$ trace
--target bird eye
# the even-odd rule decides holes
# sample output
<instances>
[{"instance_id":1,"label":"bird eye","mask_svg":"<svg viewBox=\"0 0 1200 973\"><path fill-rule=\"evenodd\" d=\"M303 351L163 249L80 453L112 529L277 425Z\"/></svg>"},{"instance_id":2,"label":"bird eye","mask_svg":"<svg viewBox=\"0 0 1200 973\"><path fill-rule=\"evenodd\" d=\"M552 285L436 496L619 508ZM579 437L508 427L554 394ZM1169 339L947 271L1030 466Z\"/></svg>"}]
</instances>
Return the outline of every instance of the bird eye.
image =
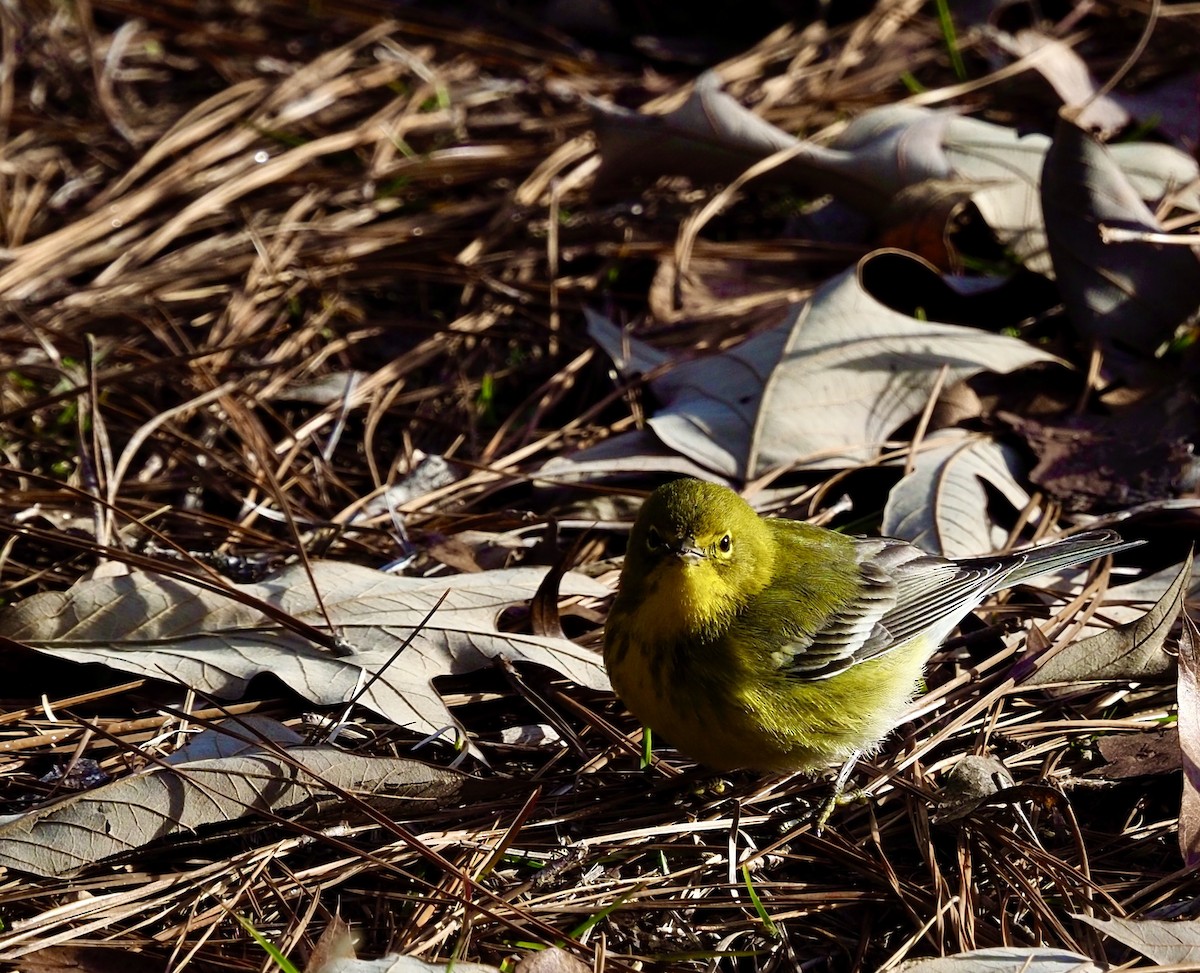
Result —
<instances>
[{"instance_id":1,"label":"bird eye","mask_svg":"<svg viewBox=\"0 0 1200 973\"><path fill-rule=\"evenodd\" d=\"M731 535L727 533L719 540L719 548L721 552L727 553L731 551L732 547L732 540Z\"/></svg>"},{"instance_id":2,"label":"bird eye","mask_svg":"<svg viewBox=\"0 0 1200 973\"><path fill-rule=\"evenodd\" d=\"M655 551L663 547L663 540L656 528L650 527L647 532L646 539L646 545L648 550Z\"/></svg>"}]
</instances>

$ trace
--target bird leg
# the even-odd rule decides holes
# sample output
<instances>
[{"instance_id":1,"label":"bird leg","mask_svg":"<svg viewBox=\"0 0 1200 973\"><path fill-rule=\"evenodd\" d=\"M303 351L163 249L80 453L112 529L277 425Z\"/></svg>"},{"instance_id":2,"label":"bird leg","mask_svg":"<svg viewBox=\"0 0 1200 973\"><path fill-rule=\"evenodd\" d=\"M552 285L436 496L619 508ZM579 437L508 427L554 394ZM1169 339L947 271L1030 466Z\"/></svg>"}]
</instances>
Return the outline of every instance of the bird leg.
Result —
<instances>
[{"instance_id":1,"label":"bird leg","mask_svg":"<svg viewBox=\"0 0 1200 973\"><path fill-rule=\"evenodd\" d=\"M856 789L846 794L845 786L861 755L856 752L845 761L839 770L834 782L830 795L822 805L815 821L814 831L817 836L821 835L835 808L841 805L861 800L864 796L864 792L860 789Z\"/></svg>"}]
</instances>

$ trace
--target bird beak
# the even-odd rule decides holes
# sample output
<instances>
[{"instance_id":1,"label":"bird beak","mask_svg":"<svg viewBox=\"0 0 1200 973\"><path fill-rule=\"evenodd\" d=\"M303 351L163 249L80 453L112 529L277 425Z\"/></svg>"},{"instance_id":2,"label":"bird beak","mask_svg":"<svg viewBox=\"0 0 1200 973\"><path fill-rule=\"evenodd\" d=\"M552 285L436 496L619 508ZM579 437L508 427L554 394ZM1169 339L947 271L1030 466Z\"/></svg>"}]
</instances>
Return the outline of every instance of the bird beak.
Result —
<instances>
[{"instance_id":1,"label":"bird beak","mask_svg":"<svg viewBox=\"0 0 1200 973\"><path fill-rule=\"evenodd\" d=\"M695 537L688 535L668 544L668 548L672 554L679 558L687 565L696 565L706 558L705 552L696 543Z\"/></svg>"}]
</instances>

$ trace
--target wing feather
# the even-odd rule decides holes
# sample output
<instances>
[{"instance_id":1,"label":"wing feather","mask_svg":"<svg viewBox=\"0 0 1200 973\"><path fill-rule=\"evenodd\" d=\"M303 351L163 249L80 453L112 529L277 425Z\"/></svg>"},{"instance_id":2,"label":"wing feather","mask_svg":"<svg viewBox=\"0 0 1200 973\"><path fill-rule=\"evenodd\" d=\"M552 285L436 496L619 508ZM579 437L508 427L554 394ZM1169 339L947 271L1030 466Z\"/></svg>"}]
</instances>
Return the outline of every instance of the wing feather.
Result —
<instances>
[{"instance_id":1,"label":"wing feather","mask_svg":"<svg viewBox=\"0 0 1200 973\"><path fill-rule=\"evenodd\" d=\"M788 659L781 668L796 679L813 680L828 678L857 664L880 656L926 631L941 641L967 612L981 600L1006 568L999 562L961 566L952 561L923 552L906 542L885 538L861 538L855 542L863 584L857 595L823 625L817 633L792 642L779 655Z\"/></svg>"},{"instance_id":2,"label":"wing feather","mask_svg":"<svg viewBox=\"0 0 1200 973\"><path fill-rule=\"evenodd\" d=\"M992 592L1048 571L1137 546L1141 541L1125 542L1113 531L1092 531L1046 545L1008 554L954 561L924 552L907 542L892 538L853 538L861 583L854 596L828 615L814 632L793 632L771 651L771 658L781 671L800 680L826 679L855 665L880 656L919 635L928 634L935 643L943 641L966 614Z\"/></svg>"}]
</instances>

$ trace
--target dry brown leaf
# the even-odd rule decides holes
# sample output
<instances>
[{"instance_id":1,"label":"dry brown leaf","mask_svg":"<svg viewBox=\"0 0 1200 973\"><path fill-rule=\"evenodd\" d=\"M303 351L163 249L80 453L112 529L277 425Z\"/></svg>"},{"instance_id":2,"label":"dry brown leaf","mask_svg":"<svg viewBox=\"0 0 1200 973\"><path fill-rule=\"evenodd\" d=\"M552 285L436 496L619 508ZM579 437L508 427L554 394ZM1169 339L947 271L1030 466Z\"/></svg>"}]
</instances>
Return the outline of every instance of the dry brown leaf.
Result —
<instances>
[{"instance_id":1,"label":"dry brown leaf","mask_svg":"<svg viewBox=\"0 0 1200 973\"><path fill-rule=\"evenodd\" d=\"M1105 764L1087 772L1084 776L1097 779L1119 780L1178 772L1181 766L1181 754L1178 727L1166 726L1160 729L1134 733L1116 733L1101 737L1096 742L1096 746Z\"/></svg>"},{"instance_id":2,"label":"dry brown leaf","mask_svg":"<svg viewBox=\"0 0 1200 973\"><path fill-rule=\"evenodd\" d=\"M682 174L701 181L729 181L774 153L789 152L763 179L786 180L792 188L815 194L831 194L881 221L895 202L925 182L954 187L955 198L973 202L997 238L1033 271L1051 272L1038 194L1041 170L1052 141L1042 134L1020 134L1015 129L956 114L912 105L884 105L864 111L827 145L801 141L769 124L721 90L719 78L711 71L698 79L683 106L665 115L643 114L597 103L601 164L598 180L611 183L638 175ZM1159 200L1173 187L1187 186L1197 175L1196 163L1186 153L1169 146L1132 143L1114 147L1113 157L1144 200Z\"/></svg>"},{"instance_id":3,"label":"dry brown leaf","mask_svg":"<svg viewBox=\"0 0 1200 973\"><path fill-rule=\"evenodd\" d=\"M299 747L199 760L131 775L35 811L7 818L0 826L0 865L40 876L67 876L103 859L141 847L153 840L215 824L224 824L263 812L276 815L339 797L344 790L396 815L416 806L423 809L457 801L470 776L403 758L367 757L325 746Z\"/></svg>"},{"instance_id":4,"label":"dry brown leaf","mask_svg":"<svg viewBox=\"0 0 1200 973\"><path fill-rule=\"evenodd\" d=\"M1013 427L1039 459L1029 478L1071 510L1120 509L1136 504L1193 493L1199 467L1194 448L1200 421L1200 403L1189 382L1179 382L1130 405L1105 414L1068 415L1045 421L1035 416L1001 413L998 417Z\"/></svg>"},{"instance_id":5,"label":"dry brown leaf","mask_svg":"<svg viewBox=\"0 0 1200 973\"><path fill-rule=\"evenodd\" d=\"M1098 224L1161 233L1162 227L1113 153L1080 127L1060 118L1042 173L1041 194L1048 244L1063 299L1076 331L1086 339L1098 342L1109 351L1108 365L1119 374L1128 374L1138 360L1150 357L1200 305L1200 262L1192 248L1180 246L1162 247L1140 242L1108 243L1102 241ZM1117 351L1134 356L1133 364L1113 357Z\"/></svg>"},{"instance_id":6,"label":"dry brown leaf","mask_svg":"<svg viewBox=\"0 0 1200 973\"><path fill-rule=\"evenodd\" d=\"M305 966L305 973L326 973L335 968L335 963L355 958L356 953L352 928L339 916L335 916L329 923L321 934L310 955L308 962Z\"/></svg>"},{"instance_id":7,"label":"dry brown leaf","mask_svg":"<svg viewBox=\"0 0 1200 973\"><path fill-rule=\"evenodd\" d=\"M952 428L937 431L924 439L912 472L900 480L887 496L881 533L903 538L926 550L947 557L967 557L981 555L1003 547L1009 533L988 516L988 486L997 491L1017 510L1025 508L1030 496L1016 478L1024 463L1015 450L987 436Z\"/></svg>"},{"instance_id":8,"label":"dry brown leaf","mask_svg":"<svg viewBox=\"0 0 1200 973\"><path fill-rule=\"evenodd\" d=\"M1002 50L1016 58L1022 58L1050 84L1065 106L1079 108L1078 123L1089 131L1099 129L1106 137L1124 127L1129 121L1128 113L1116 98L1099 91L1099 86L1092 77L1087 64L1073 46L1041 30L1026 28L1011 33L995 29L986 31L986 36Z\"/></svg>"},{"instance_id":9,"label":"dry brown leaf","mask_svg":"<svg viewBox=\"0 0 1200 973\"><path fill-rule=\"evenodd\" d=\"M348 925L339 918L335 918L322 934L305 969L305 973L501 973L496 967L469 962L455 961L444 963L427 962L413 957L392 954L372 960L358 959L353 943L352 931Z\"/></svg>"},{"instance_id":10,"label":"dry brown leaf","mask_svg":"<svg viewBox=\"0 0 1200 973\"><path fill-rule=\"evenodd\" d=\"M311 969L308 973L501 973L495 966L463 961L429 962L414 957L395 954L390 954L379 958L371 960L352 958L335 959L318 968Z\"/></svg>"},{"instance_id":11,"label":"dry brown leaf","mask_svg":"<svg viewBox=\"0 0 1200 973\"><path fill-rule=\"evenodd\" d=\"M1191 557L1181 565L1171 584L1151 609L1142 617L1072 643L1042 662L1034 661L1038 667L1020 682L1026 687L1056 683L1073 683L1094 680L1144 680L1163 676L1176 662L1164 650L1164 643L1182 608L1187 586L1191 576Z\"/></svg>"},{"instance_id":12,"label":"dry brown leaf","mask_svg":"<svg viewBox=\"0 0 1200 973\"><path fill-rule=\"evenodd\" d=\"M338 659L249 607L174 579L146 572L121 577L81 581L66 591L41 593L17 603L0 616L0 633L46 654L82 663L97 663L154 678L171 677L196 690L225 699L240 695L253 677L270 673L316 704L333 705L355 699L394 722L425 734L455 723L430 681L438 676L466 672L488 666L498 657L549 666L578 683L600 689L608 685L598 655L565 639L499 631L496 620L505 607L533 599L547 570L539 568L521 568L429 579L397 577L345 562L316 561L311 568L330 621L354 652ZM326 624L303 567L294 565L263 583L234 586L320 628ZM609 589L579 574L567 573L560 588L563 594L606 596ZM445 593L446 599L426 623L426 617ZM412 641L393 662L393 656L411 636Z\"/></svg>"},{"instance_id":13,"label":"dry brown leaf","mask_svg":"<svg viewBox=\"0 0 1200 973\"><path fill-rule=\"evenodd\" d=\"M518 962L515 973L589 973L593 968L565 950L557 947L530 953Z\"/></svg>"},{"instance_id":14,"label":"dry brown leaf","mask_svg":"<svg viewBox=\"0 0 1200 973\"><path fill-rule=\"evenodd\" d=\"M722 353L681 362L650 383L665 405L647 423L667 446L721 476L750 479L782 465L821 470L873 461L895 429L924 409L945 365L947 386L984 370L1007 372L1028 364L1058 359L1014 338L964 326L923 320L885 304L865 285L864 276L891 292L902 282L909 307L940 306L957 300L930 266L900 253L879 252L820 288L809 302L795 306L784 324L763 332ZM654 368L667 356L623 336L615 326L594 314L589 317L589 331L618 362L628 359Z\"/></svg>"},{"instance_id":15,"label":"dry brown leaf","mask_svg":"<svg viewBox=\"0 0 1200 973\"><path fill-rule=\"evenodd\" d=\"M1160 964L1173 967L1194 967L1200 964L1200 920L1174 920L1136 919L1120 917L1106 919L1081 914L1073 916Z\"/></svg>"},{"instance_id":16,"label":"dry brown leaf","mask_svg":"<svg viewBox=\"0 0 1200 973\"><path fill-rule=\"evenodd\" d=\"M1107 966L1098 964L1086 957L1073 952L1045 947L997 947L988 949L981 949L944 957L906 961L895 967L896 973L1103 973Z\"/></svg>"},{"instance_id":17,"label":"dry brown leaf","mask_svg":"<svg viewBox=\"0 0 1200 973\"><path fill-rule=\"evenodd\" d=\"M1181 854L1187 868L1196 868L1200 863L1200 631L1185 609L1183 616L1183 628L1179 649L1178 712L1179 738L1183 769L1183 784L1178 833Z\"/></svg>"}]
</instances>

